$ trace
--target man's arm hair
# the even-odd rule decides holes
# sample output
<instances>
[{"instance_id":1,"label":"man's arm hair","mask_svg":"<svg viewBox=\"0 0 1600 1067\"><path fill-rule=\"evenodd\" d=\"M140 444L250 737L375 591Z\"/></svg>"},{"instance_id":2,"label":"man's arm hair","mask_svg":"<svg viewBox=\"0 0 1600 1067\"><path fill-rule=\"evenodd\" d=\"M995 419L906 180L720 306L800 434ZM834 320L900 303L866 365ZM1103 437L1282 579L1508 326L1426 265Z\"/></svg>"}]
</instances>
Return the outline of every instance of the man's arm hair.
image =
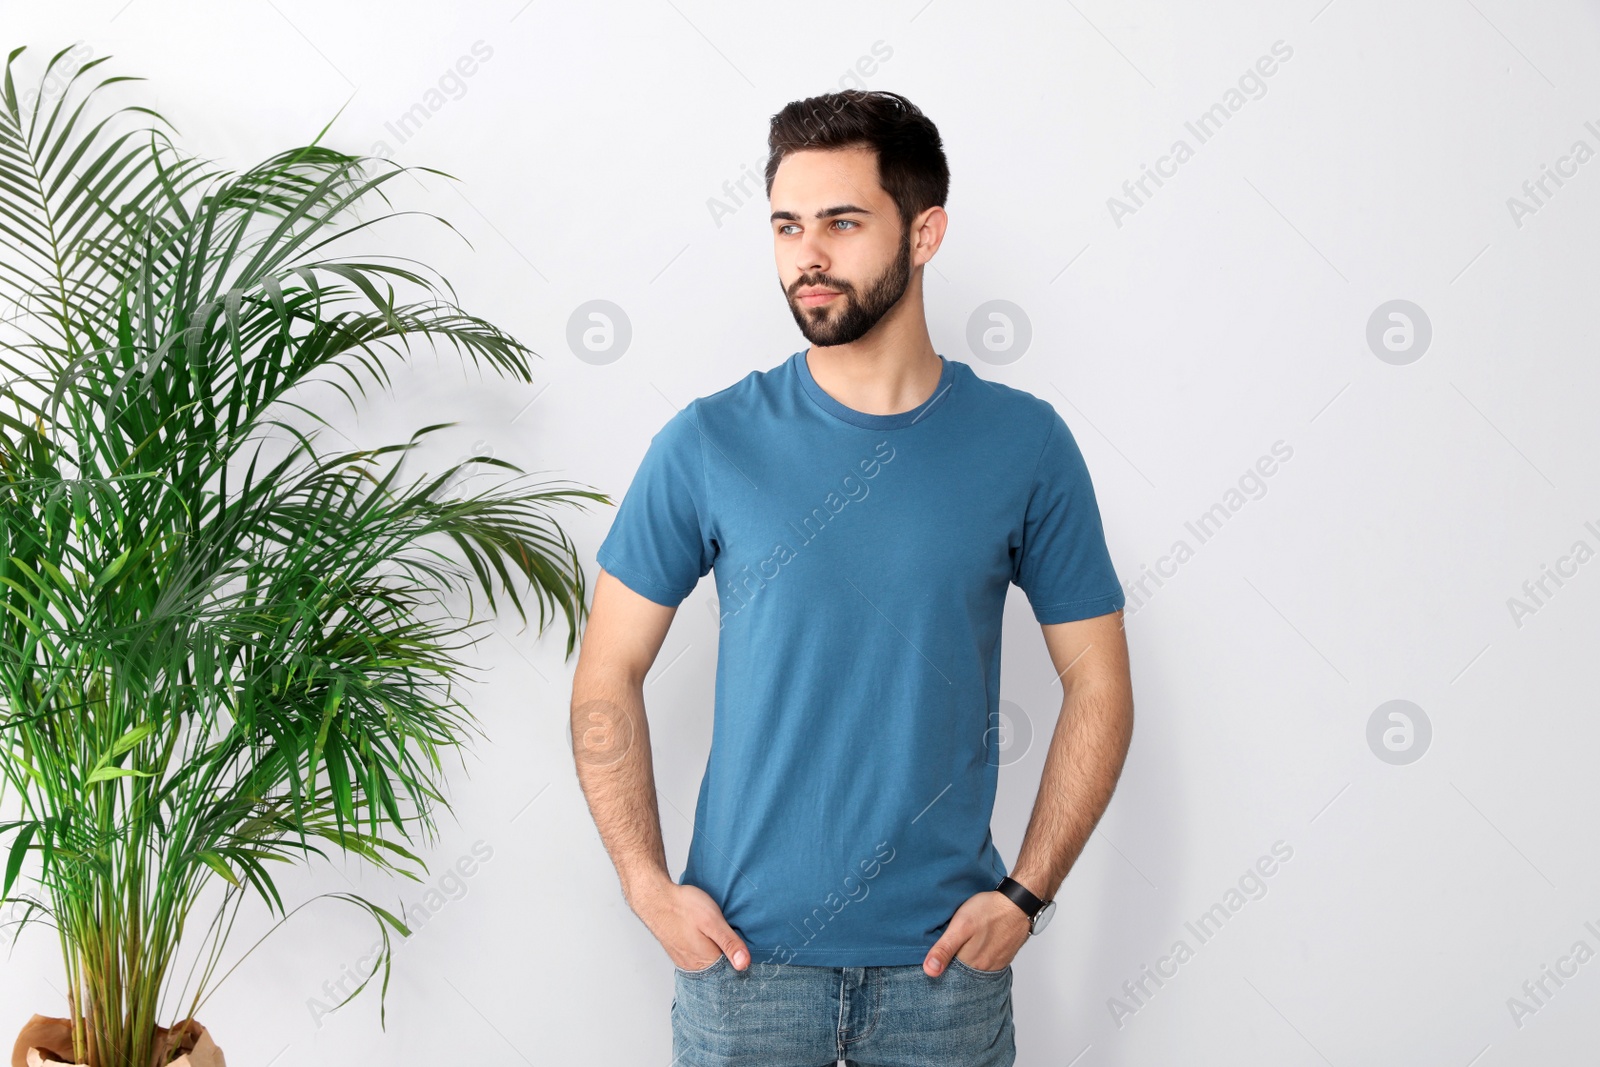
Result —
<instances>
[{"instance_id":1,"label":"man's arm hair","mask_svg":"<svg viewBox=\"0 0 1600 1067\"><path fill-rule=\"evenodd\" d=\"M1122 610L1091 618L1042 626L1047 647L1063 689L1063 705L1050 744L1035 805L1011 876L1042 900L1052 899L1109 803L1124 764L1133 729L1133 703Z\"/></svg>"},{"instance_id":2,"label":"man's arm hair","mask_svg":"<svg viewBox=\"0 0 1600 1067\"><path fill-rule=\"evenodd\" d=\"M643 698L643 683L678 609L661 605L637 593L602 569L599 573L572 686L571 729L578 778L600 835L618 873L624 897L635 912L653 890L672 879L665 857L654 779L650 738Z\"/></svg>"}]
</instances>

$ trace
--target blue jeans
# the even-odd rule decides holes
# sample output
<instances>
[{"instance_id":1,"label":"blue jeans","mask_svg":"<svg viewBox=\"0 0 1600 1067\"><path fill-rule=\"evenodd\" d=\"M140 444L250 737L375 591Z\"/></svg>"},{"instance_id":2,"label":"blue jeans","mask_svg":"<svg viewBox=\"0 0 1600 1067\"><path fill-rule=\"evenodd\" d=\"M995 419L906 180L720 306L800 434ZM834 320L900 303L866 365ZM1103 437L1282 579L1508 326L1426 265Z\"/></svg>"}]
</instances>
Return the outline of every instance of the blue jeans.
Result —
<instances>
[{"instance_id":1,"label":"blue jeans","mask_svg":"<svg viewBox=\"0 0 1600 1067\"><path fill-rule=\"evenodd\" d=\"M675 967L675 995L671 1006L673 1067L833 1067L841 1059L849 1067L1011 1067L1015 1060L1011 993L1012 969L981 971L954 958L939 977L927 977L920 963L900 966L834 967L754 962L741 972L723 955L705 969L688 971Z\"/></svg>"}]
</instances>

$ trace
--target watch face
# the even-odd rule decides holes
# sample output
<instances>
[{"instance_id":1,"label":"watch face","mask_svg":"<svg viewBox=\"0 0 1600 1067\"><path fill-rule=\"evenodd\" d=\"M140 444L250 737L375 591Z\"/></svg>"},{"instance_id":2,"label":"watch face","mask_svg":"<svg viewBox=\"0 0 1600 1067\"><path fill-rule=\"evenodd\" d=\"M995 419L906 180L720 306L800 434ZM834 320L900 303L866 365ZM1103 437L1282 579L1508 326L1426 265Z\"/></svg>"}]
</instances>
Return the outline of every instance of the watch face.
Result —
<instances>
[{"instance_id":1,"label":"watch face","mask_svg":"<svg viewBox=\"0 0 1600 1067\"><path fill-rule=\"evenodd\" d=\"M1044 904L1034 918L1031 932L1035 935L1043 931L1053 916L1056 905L1052 899Z\"/></svg>"}]
</instances>

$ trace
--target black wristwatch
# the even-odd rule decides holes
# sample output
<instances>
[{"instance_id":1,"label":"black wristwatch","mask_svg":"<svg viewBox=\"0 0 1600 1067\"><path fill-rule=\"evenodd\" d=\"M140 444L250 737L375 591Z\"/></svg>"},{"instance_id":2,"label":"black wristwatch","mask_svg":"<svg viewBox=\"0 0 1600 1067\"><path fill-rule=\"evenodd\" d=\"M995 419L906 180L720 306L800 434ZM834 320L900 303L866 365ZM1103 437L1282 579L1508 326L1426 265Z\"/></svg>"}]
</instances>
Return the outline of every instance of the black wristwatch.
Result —
<instances>
[{"instance_id":1,"label":"black wristwatch","mask_svg":"<svg viewBox=\"0 0 1600 1067\"><path fill-rule=\"evenodd\" d=\"M1055 900L1043 901L1018 882L1006 875L996 888L1019 906L1030 917L1030 935L1036 935L1042 931L1051 919L1055 910Z\"/></svg>"}]
</instances>

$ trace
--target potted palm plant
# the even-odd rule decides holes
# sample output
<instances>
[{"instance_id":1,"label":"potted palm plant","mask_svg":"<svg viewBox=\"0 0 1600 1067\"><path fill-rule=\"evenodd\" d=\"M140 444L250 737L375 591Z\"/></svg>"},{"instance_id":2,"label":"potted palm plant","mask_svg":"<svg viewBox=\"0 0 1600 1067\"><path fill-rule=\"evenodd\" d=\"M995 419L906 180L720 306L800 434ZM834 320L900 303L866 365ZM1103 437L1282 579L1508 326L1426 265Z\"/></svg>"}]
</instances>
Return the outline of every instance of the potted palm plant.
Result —
<instances>
[{"instance_id":1,"label":"potted palm plant","mask_svg":"<svg viewBox=\"0 0 1600 1067\"><path fill-rule=\"evenodd\" d=\"M91 121L88 107L122 76L85 80L108 56L51 81L65 49L47 63L39 91L18 96L12 76L21 47L8 56L0 102L0 300L0 495L0 904L58 932L69 994L63 1017L35 1015L19 1039L15 1062L60 1060L100 1067L222 1062L195 1016L223 977L223 948L244 900L261 900L274 929L310 901L287 908L270 867L343 852L412 879L427 871L415 842L435 840L444 755L481 730L454 686L465 667L451 639L478 624L450 617L442 594L479 586L493 611L498 587L527 621L519 584L531 587L541 629L560 612L569 659L586 612L584 570L554 511L611 499L573 484L508 480L471 495L451 494L469 462L524 472L504 459L477 455L432 477L399 482L403 457L440 423L386 447L320 453L316 437L282 420L291 407L324 422L290 395L319 376L381 379L386 359L442 343L523 382L531 380L530 349L496 326L458 308L450 283L422 266L335 255L358 230L407 211L360 217L391 179L414 168L339 152L315 140L236 173L179 152L158 112L130 105ZM409 936L401 917L355 893L332 893L376 922L384 947L352 997L390 966L389 931Z\"/></svg>"}]
</instances>

